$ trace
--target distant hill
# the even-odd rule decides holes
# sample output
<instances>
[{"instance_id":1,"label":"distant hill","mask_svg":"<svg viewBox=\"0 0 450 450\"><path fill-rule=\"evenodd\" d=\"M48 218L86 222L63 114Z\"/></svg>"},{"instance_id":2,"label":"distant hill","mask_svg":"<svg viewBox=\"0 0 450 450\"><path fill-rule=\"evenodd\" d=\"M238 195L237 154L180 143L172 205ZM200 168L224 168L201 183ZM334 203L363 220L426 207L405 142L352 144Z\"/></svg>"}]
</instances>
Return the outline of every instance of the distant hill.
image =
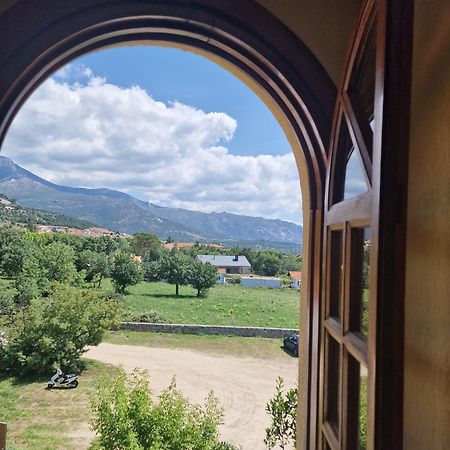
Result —
<instances>
[{"instance_id":1,"label":"distant hill","mask_svg":"<svg viewBox=\"0 0 450 450\"><path fill-rule=\"evenodd\" d=\"M0 192L15 200L24 207L43 210L88 221L113 230L131 234L143 231L150 231L163 239L170 236L173 240L191 242L204 242L219 241L229 246L238 242L242 245L277 248L279 243L291 251L300 251L303 227L290 222L226 213L205 213L183 209L165 207L142 201L122 192L108 189L95 189L75 188L57 185L47 181L22 168L8 158L0 156Z\"/></svg>"},{"instance_id":2,"label":"distant hill","mask_svg":"<svg viewBox=\"0 0 450 450\"><path fill-rule=\"evenodd\" d=\"M17 204L15 201L8 198L4 195L0 193L0 224L25 226L26 227L33 227L38 225L42 225L66 227L80 229L86 229L96 226L92 223L87 221L58 214L34 209L25 208Z\"/></svg>"}]
</instances>

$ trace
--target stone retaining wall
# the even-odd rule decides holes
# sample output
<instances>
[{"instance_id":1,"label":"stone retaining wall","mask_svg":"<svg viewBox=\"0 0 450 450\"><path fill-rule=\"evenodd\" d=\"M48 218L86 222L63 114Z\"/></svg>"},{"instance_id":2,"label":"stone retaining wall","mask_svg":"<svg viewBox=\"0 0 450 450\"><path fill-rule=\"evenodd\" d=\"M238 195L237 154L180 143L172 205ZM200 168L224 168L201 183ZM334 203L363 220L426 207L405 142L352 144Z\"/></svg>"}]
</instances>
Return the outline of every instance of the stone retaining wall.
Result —
<instances>
[{"instance_id":1,"label":"stone retaining wall","mask_svg":"<svg viewBox=\"0 0 450 450\"><path fill-rule=\"evenodd\" d=\"M168 324L150 323L126 322L121 323L121 329L127 330L147 332L172 333L178 333L200 335L200 334L207 335L241 336L248 337L283 338L299 332L298 330L290 329L272 328L250 327L221 326L201 325Z\"/></svg>"}]
</instances>

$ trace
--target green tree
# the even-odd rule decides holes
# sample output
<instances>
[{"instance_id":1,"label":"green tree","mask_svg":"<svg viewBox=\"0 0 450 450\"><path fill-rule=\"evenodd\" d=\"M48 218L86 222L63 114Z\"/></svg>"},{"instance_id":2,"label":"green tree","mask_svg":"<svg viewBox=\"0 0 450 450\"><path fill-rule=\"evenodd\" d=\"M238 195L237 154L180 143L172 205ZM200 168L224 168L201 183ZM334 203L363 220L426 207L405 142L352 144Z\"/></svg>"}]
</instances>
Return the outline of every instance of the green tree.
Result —
<instances>
[{"instance_id":1,"label":"green tree","mask_svg":"<svg viewBox=\"0 0 450 450\"><path fill-rule=\"evenodd\" d=\"M293 255L283 253L280 254L281 257L280 272L284 274L286 274L290 271L300 271L301 269L301 259Z\"/></svg>"},{"instance_id":2,"label":"green tree","mask_svg":"<svg viewBox=\"0 0 450 450\"><path fill-rule=\"evenodd\" d=\"M110 275L111 275L112 282L116 292L124 294L126 287L139 283L143 278L141 267L141 263L133 258L131 254L122 252L115 255Z\"/></svg>"},{"instance_id":3,"label":"green tree","mask_svg":"<svg viewBox=\"0 0 450 450\"><path fill-rule=\"evenodd\" d=\"M77 273L75 265L75 250L70 246L60 242L54 242L42 247L38 250L36 255L40 266L44 272L47 279L51 281L70 283L74 281L77 277Z\"/></svg>"},{"instance_id":4,"label":"green tree","mask_svg":"<svg viewBox=\"0 0 450 450\"><path fill-rule=\"evenodd\" d=\"M255 259L253 261L253 269L255 273L262 275L269 276L273 276L280 272L281 266L281 259L279 253L271 250L264 250L259 252Z\"/></svg>"},{"instance_id":5,"label":"green tree","mask_svg":"<svg viewBox=\"0 0 450 450\"><path fill-rule=\"evenodd\" d=\"M147 376L145 372L135 372L131 380L127 380L123 370L119 376L102 378L95 397L92 401L93 419L93 427L99 437L91 448L93 450L127 449L140 450L236 450L230 444L219 442L218 433L218 425L222 422L223 412L213 394L209 394L203 406L191 404L177 388L174 379L171 384L159 397L159 403L155 403L152 398Z\"/></svg>"},{"instance_id":6,"label":"green tree","mask_svg":"<svg viewBox=\"0 0 450 450\"><path fill-rule=\"evenodd\" d=\"M22 270L15 279L13 284L16 290L15 300L18 306L23 307L28 305L32 299L40 297L42 293L48 291L50 283L45 272L34 253L33 252L25 261L23 265Z\"/></svg>"},{"instance_id":7,"label":"green tree","mask_svg":"<svg viewBox=\"0 0 450 450\"><path fill-rule=\"evenodd\" d=\"M132 238L130 243L131 251L136 254L144 258L150 253L150 260L158 259L157 258L162 248L162 244L159 238L155 235L151 233L143 232L135 233Z\"/></svg>"},{"instance_id":8,"label":"green tree","mask_svg":"<svg viewBox=\"0 0 450 450\"><path fill-rule=\"evenodd\" d=\"M120 249L122 250L126 250L127 244L123 243L124 239L115 238L107 236L103 236L99 237L89 237L83 239L83 250L89 250L93 251L97 253L104 253L110 255L116 252Z\"/></svg>"},{"instance_id":9,"label":"green tree","mask_svg":"<svg viewBox=\"0 0 450 450\"><path fill-rule=\"evenodd\" d=\"M298 395L298 388L290 388L285 394L284 389L284 381L280 376L276 382L276 392L273 398L269 400L266 406L266 412L271 416L271 424L266 430L266 437L264 441L268 449L271 449L278 445L284 450L288 448L290 444L292 449L296 447L296 422Z\"/></svg>"},{"instance_id":10,"label":"green tree","mask_svg":"<svg viewBox=\"0 0 450 450\"><path fill-rule=\"evenodd\" d=\"M62 232L58 232L56 233L52 233L52 242L59 242L67 245L73 248L76 254L77 253L81 252L83 248L85 238L79 236L75 236L71 234Z\"/></svg>"},{"instance_id":11,"label":"green tree","mask_svg":"<svg viewBox=\"0 0 450 450\"><path fill-rule=\"evenodd\" d=\"M103 293L91 290L83 292L74 287L56 283L52 288L47 298L33 299L28 307L17 310L15 319L8 325L4 329L6 344L0 346L0 367L22 374L32 373L37 374L47 374L58 365L64 370L75 370L81 368L80 357L88 345L98 345L101 341L106 330L119 324L121 310L118 302L106 298Z\"/></svg>"},{"instance_id":12,"label":"green tree","mask_svg":"<svg viewBox=\"0 0 450 450\"><path fill-rule=\"evenodd\" d=\"M109 277L111 269L111 264L107 254L105 253L98 253L91 250L83 250L78 256L76 263L78 271L84 270L86 274L85 281L93 283L93 285L99 288L104 277Z\"/></svg>"},{"instance_id":13,"label":"green tree","mask_svg":"<svg viewBox=\"0 0 450 450\"><path fill-rule=\"evenodd\" d=\"M171 251L162 255L155 268L158 274L159 278L166 280L170 284L174 284L176 287L176 295L179 296L179 286L189 284L188 275L189 277L189 268L191 261L189 257L182 253L177 251Z\"/></svg>"},{"instance_id":14,"label":"green tree","mask_svg":"<svg viewBox=\"0 0 450 450\"><path fill-rule=\"evenodd\" d=\"M203 263L199 261L195 261L190 264L188 275L188 282L193 288L197 290L197 297L204 296L209 288L213 287L216 283L218 277L217 268L209 263Z\"/></svg>"},{"instance_id":15,"label":"green tree","mask_svg":"<svg viewBox=\"0 0 450 450\"><path fill-rule=\"evenodd\" d=\"M0 272L8 277L14 277L18 275L22 269L23 264L31 250L31 244L27 239L25 233L9 228L0 227Z\"/></svg>"}]
</instances>

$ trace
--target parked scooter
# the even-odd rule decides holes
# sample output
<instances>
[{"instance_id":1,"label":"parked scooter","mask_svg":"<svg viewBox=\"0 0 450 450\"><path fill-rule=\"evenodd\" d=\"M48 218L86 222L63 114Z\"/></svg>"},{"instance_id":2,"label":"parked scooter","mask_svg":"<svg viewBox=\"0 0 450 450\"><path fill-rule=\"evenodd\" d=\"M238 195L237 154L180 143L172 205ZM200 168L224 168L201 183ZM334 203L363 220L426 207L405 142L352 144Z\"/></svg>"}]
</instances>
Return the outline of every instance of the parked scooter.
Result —
<instances>
[{"instance_id":1,"label":"parked scooter","mask_svg":"<svg viewBox=\"0 0 450 450\"><path fill-rule=\"evenodd\" d=\"M58 368L56 372L48 382L48 388L51 389L55 387L60 388L58 387L76 388L78 385L78 375L74 374L65 374Z\"/></svg>"}]
</instances>

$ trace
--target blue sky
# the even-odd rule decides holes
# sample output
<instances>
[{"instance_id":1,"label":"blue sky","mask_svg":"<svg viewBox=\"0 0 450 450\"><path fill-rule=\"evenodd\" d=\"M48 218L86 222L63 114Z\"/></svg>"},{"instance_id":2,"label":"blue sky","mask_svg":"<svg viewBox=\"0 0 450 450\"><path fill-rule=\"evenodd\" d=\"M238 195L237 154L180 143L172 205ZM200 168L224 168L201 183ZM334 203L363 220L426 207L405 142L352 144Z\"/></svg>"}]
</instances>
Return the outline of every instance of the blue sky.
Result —
<instances>
[{"instance_id":1,"label":"blue sky","mask_svg":"<svg viewBox=\"0 0 450 450\"><path fill-rule=\"evenodd\" d=\"M282 155L291 151L286 136L272 114L256 94L236 77L208 59L190 52L173 48L150 46L132 46L103 50L81 57L77 62L89 67L96 75L104 77L110 82L123 87L138 85L146 90L156 99L165 102L177 101L210 112L215 111L224 112L235 119L238 125L232 140L228 146L230 153L238 155L248 155L267 154Z\"/></svg>"},{"instance_id":2,"label":"blue sky","mask_svg":"<svg viewBox=\"0 0 450 450\"><path fill-rule=\"evenodd\" d=\"M106 187L128 193L140 199L160 205L209 212L226 212L286 220L302 224L300 184L294 159L289 145L278 123L260 99L237 78L206 58L188 52L170 48L147 46L108 49L87 55L74 61L43 83L26 102L13 122L1 152L29 170L52 182L63 185L92 188Z\"/></svg>"}]
</instances>

